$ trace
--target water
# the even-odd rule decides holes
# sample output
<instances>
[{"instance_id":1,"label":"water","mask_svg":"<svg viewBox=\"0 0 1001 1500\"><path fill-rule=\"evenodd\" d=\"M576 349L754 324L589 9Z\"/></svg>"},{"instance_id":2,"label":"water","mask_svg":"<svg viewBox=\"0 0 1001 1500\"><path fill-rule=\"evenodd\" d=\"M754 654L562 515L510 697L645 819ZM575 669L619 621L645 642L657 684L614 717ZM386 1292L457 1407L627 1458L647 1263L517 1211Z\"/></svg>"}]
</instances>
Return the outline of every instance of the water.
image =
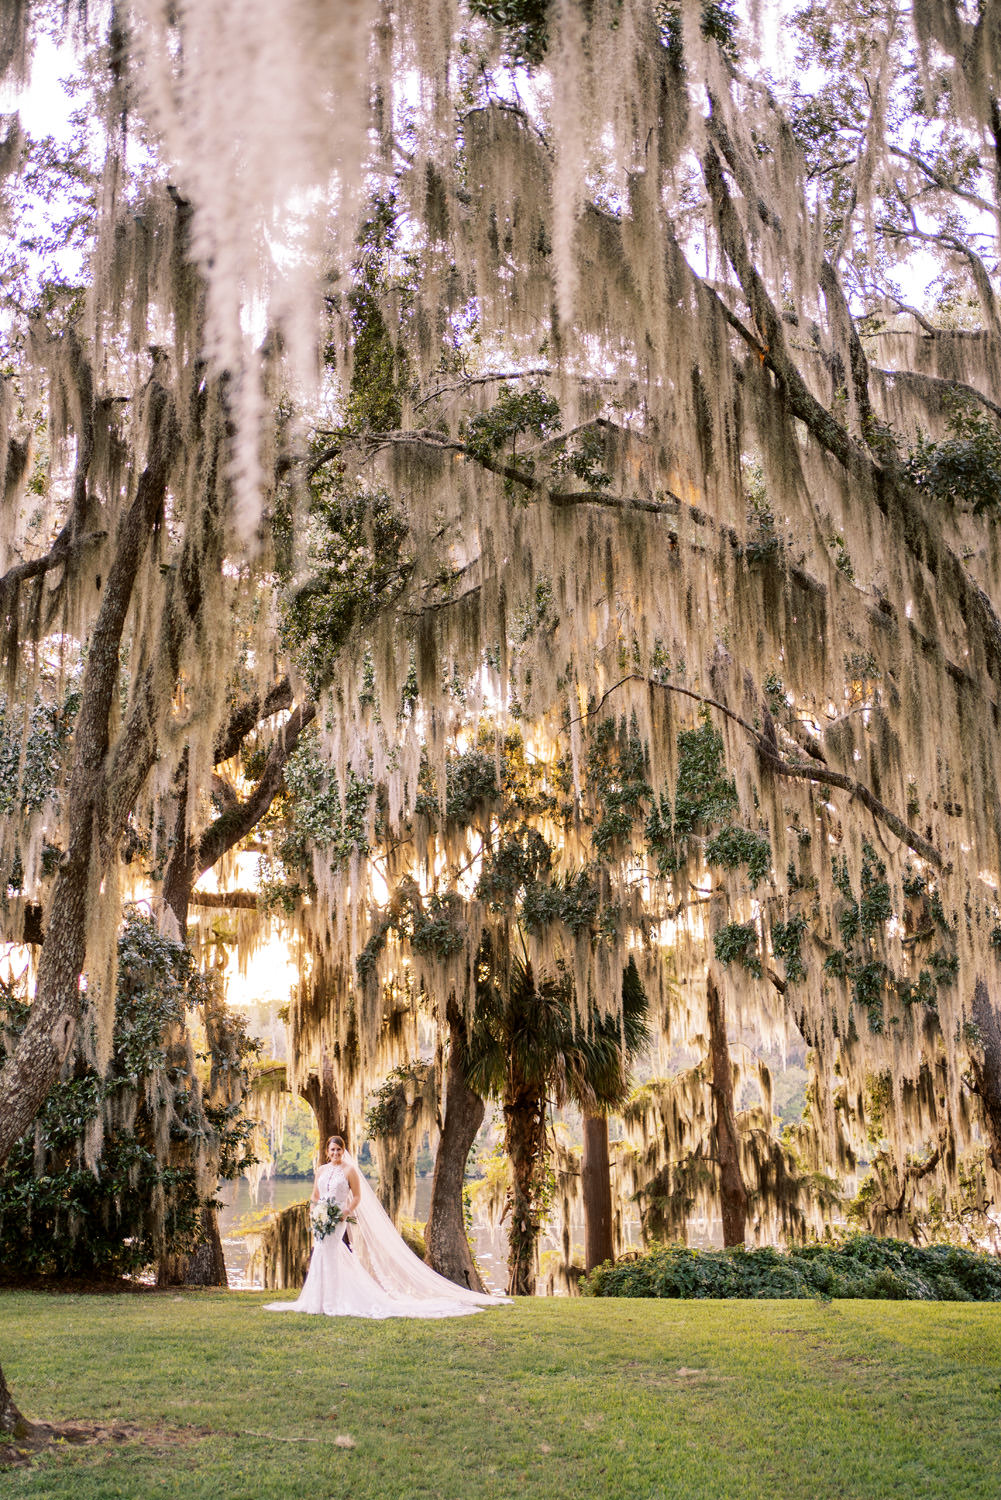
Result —
<instances>
[{"instance_id":1,"label":"water","mask_svg":"<svg viewBox=\"0 0 1001 1500\"><path fill-rule=\"evenodd\" d=\"M274 1178L261 1180L256 1203L252 1199L248 1182L242 1177L235 1182L223 1184L218 1195L223 1205L219 1214L219 1224L230 1287L238 1288L261 1284L249 1279L251 1244L247 1231L260 1230L268 1217L310 1197L312 1180ZM507 1239L506 1226L476 1223L470 1234L471 1245L485 1284L489 1290L503 1290L506 1280ZM423 1225L429 1209L432 1179L429 1173L417 1179L414 1218ZM543 1234L541 1251L558 1248L558 1241L553 1235ZM582 1228L574 1234L574 1242L582 1244Z\"/></svg>"},{"instance_id":2,"label":"water","mask_svg":"<svg viewBox=\"0 0 1001 1500\"><path fill-rule=\"evenodd\" d=\"M309 1197L312 1189L312 1181L305 1179L266 1179L261 1181L256 1202L252 1199L248 1182L243 1176L235 1181L223 1184L220 1189L219 1198L223 1205L219 1213L219 1226L230 1287L247 1287L256 1284L249 1279L251 1244L246 1231L261 1228L266 1219Z\"/></svg>"}]
</instances>

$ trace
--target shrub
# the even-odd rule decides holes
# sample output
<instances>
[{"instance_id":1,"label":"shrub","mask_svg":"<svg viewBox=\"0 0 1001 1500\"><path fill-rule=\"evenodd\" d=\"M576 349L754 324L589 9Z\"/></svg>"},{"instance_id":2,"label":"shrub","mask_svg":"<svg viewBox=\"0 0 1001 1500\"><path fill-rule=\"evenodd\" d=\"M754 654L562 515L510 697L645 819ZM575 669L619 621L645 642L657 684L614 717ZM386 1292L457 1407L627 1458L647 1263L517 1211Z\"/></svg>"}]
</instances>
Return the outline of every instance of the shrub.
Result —
<instances>
[{"instance_id":1,"label":"shrub","mask_svg":"<svg viewBox=\"0 0 1001 1500\"><path fill-rule=\"evenodd\" d=\"M111 1061L103 1077L88 1060L86 1040L91 1017L85 1011L71 1067L45 1100L33 1129L14 1147L0 1175L0 1267L6 1275L112 1277L136 1273L165 1254L190 1251L197 1238L205 1195L203 1177L235 1177L250 1158L245 1154L250 1123L240 1119L237 1105L213 1104L202 1089L186 1028L187 1009L209 1002L209 991L187 948L160 935L151 921L131 910L119 938L118 986ZM208 1035L212 1067L239 1065L251 1046L240 1028L216 1024ZM0 995L0 1062L25 1026L31 1008L6 988ZM96 1137L104 1139L98 1155L92 1148Z\"/></svg>"},{"instance_id":2,"label":"shrub","mask_svg":"<svg viewBox=\"0 0 1001 1500\"><path fill-rule=\"evenodd\" d=\"M895 1240L856 1234L839 1245L828 1242L780 1251L772 1248L697 1251L683 1246L662 1246L597 1267L582 1283L583 1295L616 1297L703 1298L859 1298L904 1300L1001 1301L1001 1263L996 1256L947 1245L920 1247Z\"/></svg>"}]
</instances>

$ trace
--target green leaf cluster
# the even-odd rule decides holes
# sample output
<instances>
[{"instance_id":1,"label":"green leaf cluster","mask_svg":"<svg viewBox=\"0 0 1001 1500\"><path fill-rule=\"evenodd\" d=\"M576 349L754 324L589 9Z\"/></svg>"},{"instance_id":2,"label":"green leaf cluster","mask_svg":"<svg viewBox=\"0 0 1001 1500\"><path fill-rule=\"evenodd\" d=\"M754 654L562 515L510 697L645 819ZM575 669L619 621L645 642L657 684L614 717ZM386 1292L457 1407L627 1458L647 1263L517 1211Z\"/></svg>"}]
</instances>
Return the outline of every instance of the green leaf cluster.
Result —
<instances>
[{"instance_id":1,"label":"green leaf cluster","mask_svg":"<svg viewBox=\"0 0 1001 1500\"><path fill-rule=\"evenodd\" d=\"M281 629L284 643L292 653L315 698L332 679L337 661L348 640L399 597L412 571L412 561L406 549L409 532L403 512L384 491L367 492L345 483L337 464L323 466L314 477L304 544L307 571L302 581L290 581L282 599Z\"/></svg>"},{"instance_id":2,"label":"green leaf cluster","mask_svg":"<svg viewBox=\"0 0 1001 1500\"><path fill-rule=\"evenodd\" d=\"M714 948L717 960L725 966L737 961L756 978L762 978L763 969L758 950L758 932L754 921L744 923L730 922L717 931L714 936Z\"/></svg>"},{"instance_id":3,"label":"green leaf cluster","mask_svg":"<svg viewBox=\"0 0 1001 1500\"><path fill-rule=\"evenodd\" d=\"M374 784L370 778L359 776L349 767L346 787L343 792L336 778L320 758L314 738L305 739L289 759L285 774L291 801L291 823L286 845L283 850L283 863L298 863L305 869L309 850L315 848L328 854L334 867L344 867L354 855L365 856L370 850L368 831Z\"/></svg>"},{"instance_id":4,"label":"green leaf cluster","mask_svg":"<svg viewBox=\"0 0 1001 1500\"><path fill-rule=\"evenodd\" d=\"M518 466L528 479L534 473L535 461L517 452L518 438L528 435L540 441L560 431L561 414L558 402L539 387L531 386L521 390L507 389L490 409L475 416L466 425L463 436L468 456L488 465L509 448L510 463ZM506 480L506 487L510 488L510 480Z\"/></svg>"},{"instance_id":5,"label":"green leaf cluster","mask_svg":"<svg viewBox=\"0 0 1001 1500\"><path fill-rule=\"evenodd\" d=\"M505 53L512 63L536 65L542 61L548 45L548 25L550 0L468 0L473 15L482 17L503 33Z\"/></svg>"},{"instance_id":6,"label":"green leaf cluster","mask_svg":"<svg viewBox=\"0 0 1001 1500\"><path fill-rule=\"evenodd\" d=\"M369 1137L378 1137L391 1140L399 1138L406 1126L409 1099L424 1091L434 1065L419 1059L415 1059L399 1065L391 1071L375 1094L365 1116L366 1130Z\"/></svg>"},{"instance_id":7,"label":"green leaf cluster","mask_svg":"<svg viewBox=\"0 0 1001 1500\"><path fill-rule=\"evenodd\" d=\"M11 707L6 698L0 698L0 814L10 817L18 813L29 814L38 810L58 785L63 757L69 741L79 704L79 692L75 688L56 703L37 694L29 714L25 737L22 712Z\"/></svg>"},{"instance_id":8,"label":"green leaf cluster","mask_svg":"<svg viewBox=\"0 0 1001 1500\"><path fill-rule=\"evenodd\" d=\"M112 1058L102 1078L78 1051L70 1073L48 1095L32 1132L17 1143L0 1175L0 1265L8 1275L112 1277L137 1273L164 1253L190 1250L198 1233L202 1202L195 1162L195 1150L207 1150L218 1160L220 1177L234 1177L250 1161L246 1147L251 1126L231 1107L212 1107L203 1097L201 1082L192 1069L184 1032L186 1010L207 1000L206 982L196 969L189 949L162 936L151 921L134 910L127 914L119 944L119 970ZM6 990L0 1000L4 1010L0 1060L24 1028L31 1008ZM86 1163L85 1138L102 1115L105 1122L105 1144L94 1170ZM220 1050L210 1058L215 1067L230 1067L234 1058L211 1027ZM234 1047L238 1066L254 1047L240 1030ZM158 1101L170 1119L165 1137L158 1117Z\"/></svg>"},{"instance_id":9,"label":"green leaf cluster","mask_svg":"<svg viewBox=\"0 0 1001 1500\"><path fill-rule=\"evenodd\" d=\"M906 471L914 484L932 497L946 504L972 510L974 515L994 517L1001 511L1001 426L996 418L985 412L971 400L953 395L949 401L948 436L937 443L922 434L906 459Z\"/></svg>"},{"instance_id":10,"label":"green leaf cluster","mask_svg":"<svg viewBox=\"0 0 1001 1500\"><path fill-rule=\"evenodd\" d=\"M583 1295L610 1297L707 1298L794 1298L971 1301L1001 1301L1001 1263L993 1256L948 1245L914 1246L901 1241L858 1234L839 1245L825 1243L781 1250L770 1248L714 1251L662 1245L638 1256L598 1267L582 1284Z\"/></svg>"},{"instance_id":11,"label":"green leaf cluster","mask_svg":"<svg viewBox=\"0 0 1001 1500\"><path fill-rule=\"evenodd\" d=\"M868 842L864 844L859 893L853 891L845 861L834 862L834 881L845 902L836 918L844 947L829 954L823 963L826 974L850 985L854 1003L866 1012L870 1030L878 1035L884 1029L886 999L892 995L906 1006L919 1005L933 1011L937 1008L940 988L954 984L958 971L958 959L953 950L940 946L932 950L916 975L894 972L884 953L887 925L895 915L885 865ZM904 878L903 890L908 899L924 901L928 917L946 938L949 930L936 894L928 889L927 879L912 872Z\"/></svg>"},{"instance_id":12,"label":"green leaf cluster","mask_svg":"<svg viewBox=\"0 0 1001 1500\"><path fill-rule=\"evenodd\" d=\"M596 808L592 839L597 855L606 859L625 847L651 795L646 752L635 719L628 727L624 721L605 720L599 726L591 741L587 757L587 782L589 795Z\"/></svg>"},{"instance_id":13,"label":"green leaf cluster","mask_svg":"<svg viewBox=\"0 0 1001 1500\"><path fill-rule=\"evenodd\" d=\"M771 944L774 955L784 961L786 980L793 983L805 977L806 970L802 958L801 949L802 939L807 926L806 919L800 914L795 914L787 922L778 921L772 922L771 933Z\"/></svg>"}]
</instances>

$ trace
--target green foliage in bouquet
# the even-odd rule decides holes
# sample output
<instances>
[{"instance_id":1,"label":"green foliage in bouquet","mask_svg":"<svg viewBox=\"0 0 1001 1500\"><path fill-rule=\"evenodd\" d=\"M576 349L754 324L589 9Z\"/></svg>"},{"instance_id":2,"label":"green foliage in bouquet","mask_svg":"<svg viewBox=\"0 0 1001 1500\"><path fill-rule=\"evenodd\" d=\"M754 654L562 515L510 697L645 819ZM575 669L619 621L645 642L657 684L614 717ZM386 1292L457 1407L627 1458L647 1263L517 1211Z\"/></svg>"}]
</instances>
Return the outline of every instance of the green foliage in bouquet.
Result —
<instances>
[{"instance_id":1,"label":"green foliage in bouquet","mask_svg":"<svg viewBox=\"0 0 1001 1500\"><path fill-rule=\"evenodd\" d=\"M356 1222L354 1216L348 1215L338 1203L332 1200L323 1200L310 1206L310 1227L314 1239L318 1242L335 1233L341 1223L352 1224Z\"/></svg>"}]
</instances>

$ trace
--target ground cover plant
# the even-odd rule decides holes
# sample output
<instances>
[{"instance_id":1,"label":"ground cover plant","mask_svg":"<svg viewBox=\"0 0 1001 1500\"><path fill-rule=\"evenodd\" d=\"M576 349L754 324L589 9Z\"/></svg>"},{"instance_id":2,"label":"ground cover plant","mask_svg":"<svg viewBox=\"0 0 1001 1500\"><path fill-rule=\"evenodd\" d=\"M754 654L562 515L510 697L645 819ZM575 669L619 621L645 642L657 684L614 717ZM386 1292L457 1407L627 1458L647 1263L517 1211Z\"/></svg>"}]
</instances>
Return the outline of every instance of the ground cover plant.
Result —
<instances>
[{"instance_id":1,"label":"ground cover plant","mask_svg":"<svg viewBox=\"0 0 1001 1500\"><path fill-rule=\"evenodd\" d=\"M782 1250L766 1247L757 1249L699 1250L677 1245L655 1247L647 1253L597 1267L584 1282L584 1294L597 1297L703 1298L810 1298L969 1301L1001 1302L1001 1264L994 1256L944 1244L921 1247L901 1241L858 1234L840 1245L822 1243Z\"/></svg>"},{"instance_id":2,"label":"ground cover plant","mask_svg":"<svg viewBox=\"0 0 1001 1500\"><path fill-rule=\"evenodd\" d=\"M352 1500L576 1497L599 1500L816 1495L866 1500L922 1496L994 1497L1001 1487L1001 1456L995 1438L1001 1399L1001 1310L993 1306L845 1302L641 1303L624 1300L523 1300L515 1306L445 1323L276 1318L261 1309L268 1294L191 1292L112 1297L9 1293L0 1298L5 1361L25 1409L38 1418L120 1425L122 1440L53 1449L3 1477L9 1500L105 1500L182 1493L190 1500L262 1500L352 1496Z\"/></svg>"}]
</instances>

